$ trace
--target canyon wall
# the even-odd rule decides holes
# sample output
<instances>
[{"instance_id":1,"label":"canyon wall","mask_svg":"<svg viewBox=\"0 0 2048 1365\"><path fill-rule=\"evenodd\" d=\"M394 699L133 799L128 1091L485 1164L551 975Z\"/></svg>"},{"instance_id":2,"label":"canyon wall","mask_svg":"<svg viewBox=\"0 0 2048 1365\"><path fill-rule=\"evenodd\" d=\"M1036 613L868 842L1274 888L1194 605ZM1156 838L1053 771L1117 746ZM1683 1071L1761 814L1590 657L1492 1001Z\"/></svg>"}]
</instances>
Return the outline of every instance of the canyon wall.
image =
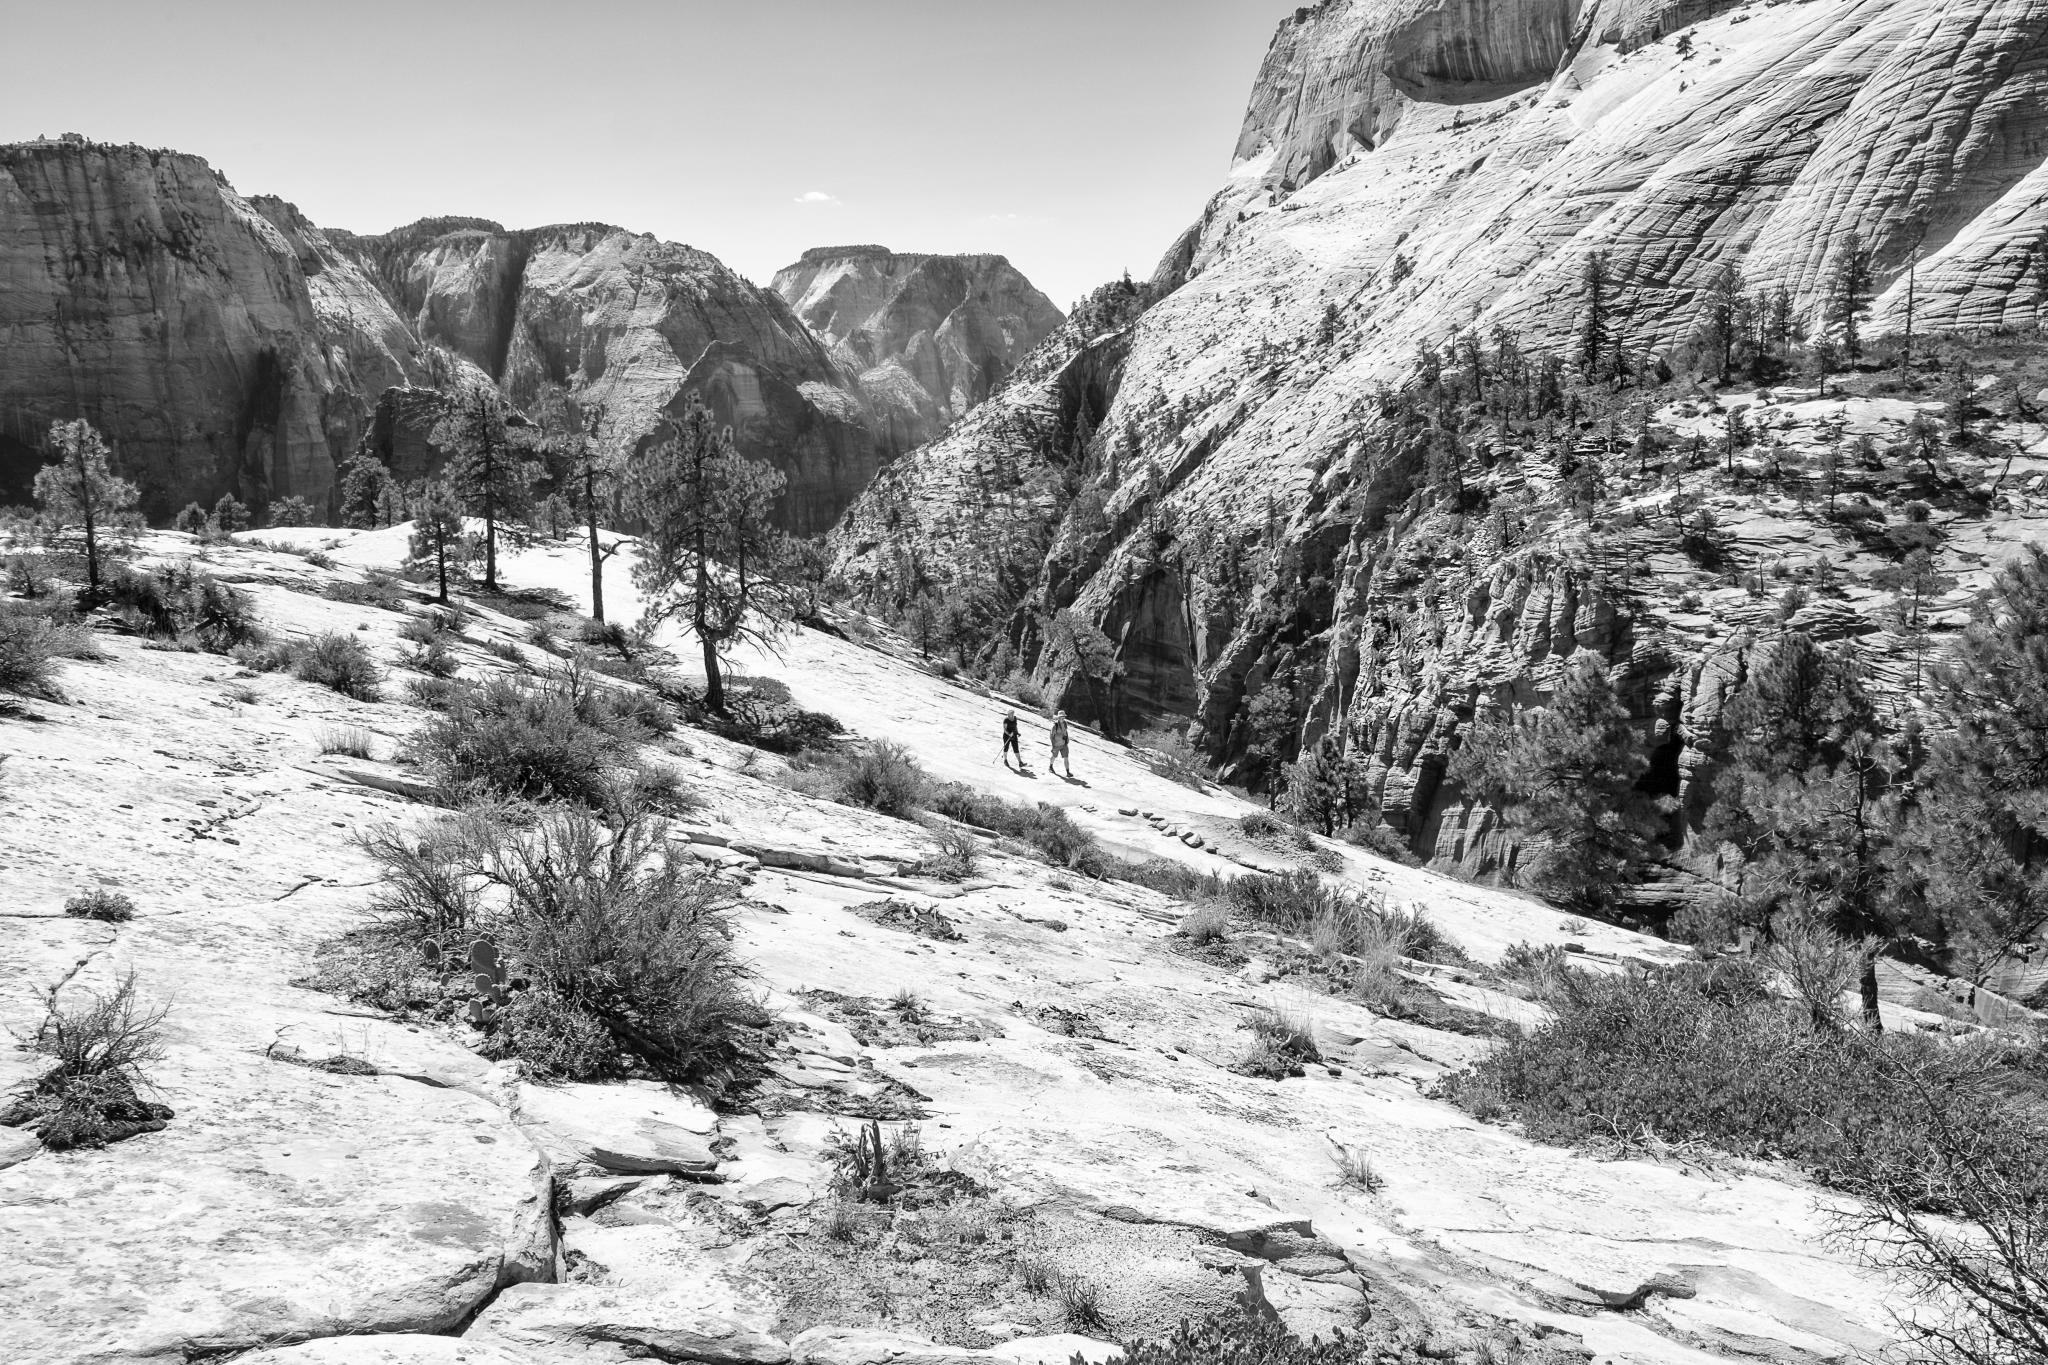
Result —
<instances>
[{"instance_id":1,"label":"canyon wall","mask_svg":"<svg viewBox=\"0 0 2048 1365\"><path fill-rule=\"evenodd\" d=\"M1823 329L1831 283L1853 241L1870 252L1875 295L1865 332L1898 332L1909 292L1921 332L2038 327L2048 275L2048 3L1831 0L1780 6L1326 3L1282 23L1253 93L1231 176L1154 276L1167 295L1128 327L1097 430L1093 481L1053 510L1022 622L1075 606L1121 646L1127 674L1124 723L1186 722L1211 755L1237 766L1246 756L1248 700L1277 681L1297 697L1296 747L1334 734L1372 754L1389 819L1422 853L1471 870L1499 870L1513 853L1440 773L1476 713L1539 702L1572 648L1600 649L1618 668L1669 795L1705 765L1720 676L1741 674L1740 631L1771 628L1770 606L1687 563L1645 529L1627 602L1596 564L1655 480L1594 499L1595 544L1572 529L1565 481L1520 461L1489 472L1474 497L1516 509L1510 533L1488 545L1474 516L1444 522L1418 494L1427 453L1391 424L1377 395L1415 384L1422 349L1509 333L1529 355L1574 356L1585 315L1588 263L1602 261L1610 341L1664 370L1693 371L1712 282L1731 265L1751 292L1783 291L1795 335ZM1846 596L1825 604L1829 630L1864 638L1895 681L1899 648L1867 579L1885 563L1824 518L1781 516L1779 491L1734 478L1684 495L1710 497L1743 565L1848 567ZM1715 438L1732 405L1779 429L1768 444L1813 464L1829 422L1895 441L1913 407L1801 408L1791 397L1722 392L1711 412L1641 414L1672 442ZM892 541L865 503L848 516L839 562L857 588L888 582L897 564L943 562L955 511L923 506ZM2039 530L1992 465L1986 501L1967 505L1937 557L1968 586L1981 584L2002 543ZM933 496L966 483L925 466L973 454L958 442L910 457ZM1870 492L1881 520L1915 496L1893 485ZM1087 690L1045 677L1071 710L1087 712ZM1604 462L1613 452L1589 429L1572 441ZM1667 508L1682 494L1660 486L1650 507ZM1683 486L1685 467L1652 470Z\"/></svg>"},{"instance_id":2,"label":"canyon wall","mask_svg":"<svg viewBox=\"0 0 2048 1365\"><path fill-rule=\"evenodd\" d=\"M413 338L386 299L350 258L287 203L239 196L199 158L172 152L65 140L0 146L0 503L25 502L50 422L88 415L116 447L121 469L141 486L147 513L161 520L194 498L209 503L226 491L260 504L291 493L325 501L337 459L353 446L377 393L413 374Z\"/></svg>"},{"instance_id":3,"label":"canyon wall","mask_svg":"<svg viewBox=\"0 0 2048 1365\"><path fill-rule=\"evenodd\" d=\"M187 502L233 493L259 510L284 495L328 504L338 468L364 439L413 478L433 468L415 387L487 379L524 407L557 385L604 414L603 437L622 450L644 437L685 390L700 390L735 430L742 449L785 472L782 523L799 534L823 530L894 457L937 434L990 391L1060 317L1001 257L921 256L818 263L807 279L843 300L814 333L776 291L757 287L699 249L597 223L510 230L482 218L431 218L377 236L319 229L282 200L240 196L197 156L65 139L0 148L0 491L0 503L26 502L50 422L85 415L111 439L120 470L143 486L145 513L162 522Z\"/></svg>"},{"instance_id":4,"label":"canyon wall","mask_svg":"<svg viewBox=\"0 0 2048 1365\"><path fill-rule=\"evenodd\" d=\"M810 329L829 344L843 369L857 376L862 392L903 450L929 441L997 388L1027 354L1064 321L1061 312L1002 256L905 254L873 246L816 248L776 274L772 287Z\"/></svg>"}]
</instances>

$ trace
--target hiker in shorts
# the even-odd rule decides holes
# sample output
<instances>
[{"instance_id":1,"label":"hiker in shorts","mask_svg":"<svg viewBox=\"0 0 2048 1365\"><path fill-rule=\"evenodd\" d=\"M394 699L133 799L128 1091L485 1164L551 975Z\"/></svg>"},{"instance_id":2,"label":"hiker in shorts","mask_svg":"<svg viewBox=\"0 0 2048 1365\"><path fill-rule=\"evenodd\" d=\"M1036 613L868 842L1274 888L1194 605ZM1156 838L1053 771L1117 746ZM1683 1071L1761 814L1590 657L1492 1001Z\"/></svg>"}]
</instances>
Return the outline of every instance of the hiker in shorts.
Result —
<instances>
[{"instance_id":1,"label":"hiker in shorts","mask_svg":"<svg viewBox=\"0 0 2048 1365\"><path fill-rule=\"evenodd\" d=\"M1053 772L1055 762L1065 764L1067 777L1072 779L1071 764L1069 753L1069 731L1065 714L1062 710L1056 713L1050 732L1050 754L1047 771Z\"/></svg>"},{"instance_id":2,"label":"hiker in shorts","mask_svg":"<svg viewBox=\"0 0 2048 1365\"><path fill-rule=\"evenodd\" d=\"M1011 754L1016 754L1016 767L1021 770L1026 766L1022 758L1019 737L1019 722L1013 709L1005 713L1002 723L1002 761L1007 770L1010 766Z\"/></svg>"}]
</instances>

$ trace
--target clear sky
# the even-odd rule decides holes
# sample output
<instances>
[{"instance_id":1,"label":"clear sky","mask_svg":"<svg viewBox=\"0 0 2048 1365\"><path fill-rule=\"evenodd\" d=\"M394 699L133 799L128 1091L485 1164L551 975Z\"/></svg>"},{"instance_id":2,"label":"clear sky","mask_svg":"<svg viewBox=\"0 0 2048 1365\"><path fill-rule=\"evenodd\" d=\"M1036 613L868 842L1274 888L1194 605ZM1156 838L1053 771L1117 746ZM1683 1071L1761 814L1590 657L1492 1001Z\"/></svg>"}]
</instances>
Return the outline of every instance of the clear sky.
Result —
<instances>
[{"instance_id":1,"label":"clear sky","mask_svg":"<svg viewBox=\"0 0 2048 1365\"><path fill-rule=\"evenodd\" d=\"M899 250L1003 252L1064 308L1087 288L1127 269L1144 275L1223 179L1259 60L1293 0L582 0L569 3L307 0L51 0L14 6L6 24L9 59L0 87L0 142L76 130L95 140L164 146L204 156L243 193L286 197L321 225L374 233L432 214L480 215L516 227L595 219L703 247L760 283L809 246L874 241Z\"/></svg>"}]
</instances>

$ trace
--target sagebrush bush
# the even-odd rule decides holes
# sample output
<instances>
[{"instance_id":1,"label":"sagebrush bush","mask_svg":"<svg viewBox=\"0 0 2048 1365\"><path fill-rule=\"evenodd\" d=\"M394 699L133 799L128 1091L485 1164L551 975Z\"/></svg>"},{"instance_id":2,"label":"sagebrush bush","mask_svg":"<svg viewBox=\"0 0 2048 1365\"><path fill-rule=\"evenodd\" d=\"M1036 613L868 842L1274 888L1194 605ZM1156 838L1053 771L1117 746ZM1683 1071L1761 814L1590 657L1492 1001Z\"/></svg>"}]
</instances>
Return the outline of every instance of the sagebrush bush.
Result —
<instances>
[{"instance_id":1,"label":"sagebrush bush","mask_svg":"<svg viewBox=\"0 0 2048 1365\"><path fill-rule=\"evenodd\" d=\"M456 798L489 796L573 802L593 807L605 804L614 795L613 770L625 761L625 745L619 737L590 723L579 711L575 698L562 689L501 677L450 694L441 713L416 732L406 744L406 757L429 772Z\"/></svg>"},{"instance_id":2,"label":"sagebrush bush","mask_svg":"<svg viewBox=\"0 0 2048 1365\"><path fill-rule=\"evenodd\" d=\"M918 872L941 881L958 882L973 876L979 866L980 850L974 835L953 825L940 825L935 822L932 833L937 846L933 854L920 861Z\"/></svg>"},{"instance_id":3,"label":"sagebrush bush","mask_svg":"<svg viewBox=\"0 0 2048 1365\"><path fill-rule=\"evenodd\" d=\"M1365 1365L1377 1358L1388 1358L1369 1342L1337 1330L1328 1340L1316 1335L1305 1341L1293 1334L1277 1315L1232 1312L1203 1319L1184 1319L1165 1340L1134 1340L1122 1342L1124 1365Z\"/></svg>"},{"instance_id":4,"label":"sagebrush bush","mask_svg":"<svg viewBox=\"0 0 2048 1365\"><path fill-rule=\"evenodd\" d=\"M1198 906L1181 920L1179 931L1191 944L1198 947L1227 940L1230 916L1227 906L1219 901Z\"/></svg>"},{"instance_id":5,"label":"sagebrush bush","mask_svg":"<svg viewBox=\"0 0 2048 1365\"><path fill-rule=\"evenodd\" d=\"M102 888L94 888L69 898L65 903L64 912L68 917L88 919L109 923L122 923L134 919L137 909L132 899L123 893Z\"/></svg>"},{"instance_id":6,"label":"sagebrush bush","mask_svg":"<svg viewBox=\"0 0 2048 1365\"><path fill-rule=\"evenodd\" d=\"M24 613L0 612L0 692L52 700L62 698L56 683L56 663L61 655L59 630L42 617Z\"/></svg>"},{"instance_id":7,"label":"sagebrush bush","mask_svg":"<svg viewBox=\"0 0 2048 1365\"><path fill-rule=\"evenodd\" d=\"M486 1056L519 1059L533 1076L596 1081L638 1074L715 1089L749 1079L757 1064L765 1011L745 990L750 976L734 947L730 916L735 902L728 886L698 867L660 820L626 804L602 815L570 806L534 815L529 809L483 806L455 813L414 832L379 829L362 842L384 871L372 927L322 946L320 970L308 983L393 1012L445 1017L461 1012L478 1028ZM471 965L479 944L500 965L502 986L483 990Z\"/></svg>"},{"instance_id":8,"label":"sagebrush bush","mask_svg":"<svg viewBox=\"0 0 2048 1365\"><path fill-rule=\"evenodd\" d=\"M617 1055L634 1058L663 1080L720 1087L747 1078L755 1064L750 1035L767 1021L763 1008L744 989L749 974L734 950L729 888L700 869L657 822L632 817L613 829L588 811L566 810L545 817L528 837L500 839L490 851L490 879L507 893L499 939L510 961L532 981L531 990L551 995L561 1003L551 1014L535 1004L492 1041L494 1048L556 1070L571 1079L594 1079L603 1072L589 1065L591 1032L566 1027L578 1014L597 1023L610 1037Z\"/></svg>"},{"instance_id":9,"label":"sagebrush bush","mask_svg":"<svg viewBox=\"0 0 2048 1365\"><path fill-rule=\"evenodd\" d=\"M460 662L438 636L417 648L401 655L400 662L407 668L431 678L446 679L454 676L460 671Z\"/></svg>"},{"instance_id":10,"label":"sagebrush bush","mask_svg":"<svg viewBox=\"0 0 2048 1365\"><path fill-rule=\"evenodd\" d=\"M53 997L35 1033L24 1040L33 1050L51 1059L51 1064L18 1092L0 1114L0 1125L30 1128L50 1148L100 1147L145 1132L161 1130L174 1115L167 1106L140 1098L149 1083L145 1069L163 1058L162 1025L168 1008L142 1004L132 974L123 977L110 995L92 994L84 1004L66 1009Z\"/></svg>"},{"instance_id":11,"label":"sagebrush bush","mask_svg":"<svg viewBox=\"0 0 2048 1365\"><path fill-rule=\"evenodd\" d=\"M126 567L108 578L105 589L109 602L146 634L158 639L187 639L212 652L223 653L262 642L264 634L247 597L187 562L145 571Z\"/></svg>"},{"instance_id":12,"label":"sagebrush bush","mask_svg":"<svg viewBox=\"0 0 2048 1365\"><path fill-rule=\"evenodd\" d=\"M362 642L352 634L328 632L293 648L291 659L292 673L301 680L324 686L355 700L373 702L381 699L382 672Z\"/></svg>"},{"instance_id":13,"label":"sagebrush bush","mask_svg":"<svg viewBox=\"0 0 2048 1365\"><path fill-rule=\"evenodd\" d=\"M1545 997L1552 1018L1528 1034L1511 1037L1479 1064L1446 1080L1444 1093L1471 1108L1498 1106L1520 1118L1532 1139L1565 1144L1652 1134L1671 1142L1699 1141L1744 1157L1790 1157L1826 1181L1862 1188L1876 1182L1914 1203L1940 1208L1947 1197L1927 1180L1922 1155L1931 1143L1926 1093L1975 1097L1979 1113L2004 1113L2007 1098L2022 1093L2036 1118L2027 1146L2048 1142L2040 1081L2015 1066L2015 1056L1992 1047L1816 1026L1804 1004L1780 999L1755 964L1719 961L1601 975L1570 969L1555 973ZM2035 1167L2002 1137L1979 1152L1985 1163Z\"/></svg>"},{"instance_id":14,"label":"sagebrush bush","mask_svg":"<svg viewBox=\"0 0 2048 1365\"><path fill-rule=\"evenodd\" d=\"M359 727L341 726L329 726L322 729L316 738L323 755L335 754L366 760L375 758L373 738L369 732Z\"/></svg>"},{"instance_id":15,"label":"sagebrush bush","mask_svg":"<svg viewBox=\"0 0 2048 1365\"><path fill-rule=\"evenodd\" d=\"M837 796L842 803L871 809L885 815L907 818L921 808L928 788L928 777L909 749L893 741L879 740L844 758L839 773Z\"/></svg>"}]
</instances>

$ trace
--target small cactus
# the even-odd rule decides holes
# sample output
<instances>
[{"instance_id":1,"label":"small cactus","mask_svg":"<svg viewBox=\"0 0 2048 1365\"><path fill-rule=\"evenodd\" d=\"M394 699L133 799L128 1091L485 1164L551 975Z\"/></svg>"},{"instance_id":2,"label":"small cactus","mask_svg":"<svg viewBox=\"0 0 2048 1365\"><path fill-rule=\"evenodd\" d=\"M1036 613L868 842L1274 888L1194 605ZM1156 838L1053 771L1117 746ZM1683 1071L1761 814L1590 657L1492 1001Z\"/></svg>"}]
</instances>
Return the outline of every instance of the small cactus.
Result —
<instances>
[{"instance_id":1,"label":"small cactus","mask_svg":"<svg viewBox=\"0 0 2048 1365\"><path fill-rule=\"evenodd\" d=\"M525 981L509 979L496 945L480 938L471 945L468 956L473 994L465 1013L474 1027L485 1028L494 1022L498 1013L511 1003L512 992L524 987Z\"/></svg>"}]
</instances>

